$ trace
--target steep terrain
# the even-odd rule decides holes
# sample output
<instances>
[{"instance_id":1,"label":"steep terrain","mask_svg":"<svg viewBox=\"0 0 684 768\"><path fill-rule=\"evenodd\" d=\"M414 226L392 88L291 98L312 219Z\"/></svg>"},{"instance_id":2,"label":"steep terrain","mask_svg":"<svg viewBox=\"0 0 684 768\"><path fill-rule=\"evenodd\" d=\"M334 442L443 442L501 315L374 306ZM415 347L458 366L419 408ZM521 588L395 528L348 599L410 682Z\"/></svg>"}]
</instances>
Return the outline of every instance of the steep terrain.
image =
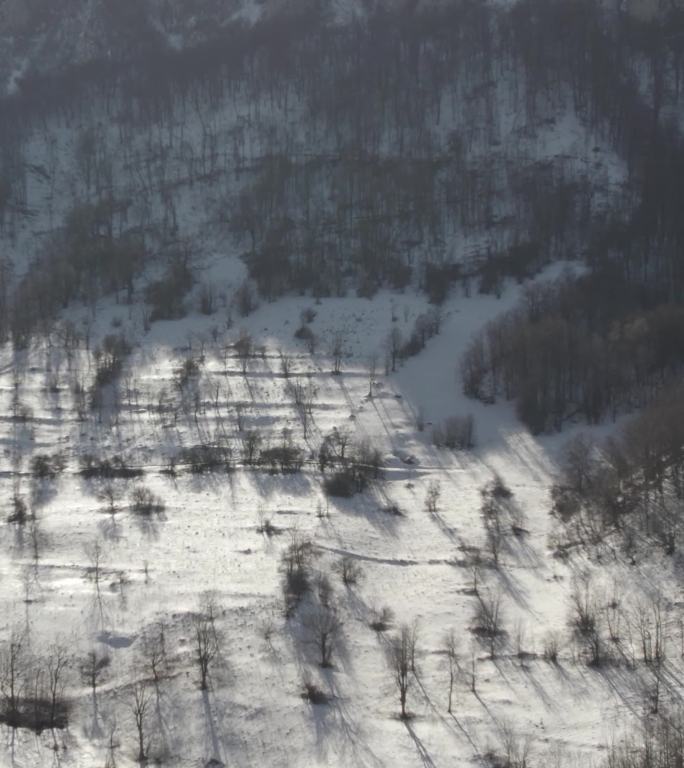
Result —
<instances>
[{"instance_id":1,"label":"steep terrain","mask_svg":"<svg viewBox=\"0 0 684 768\"><path fill-rule=\"evenodd\" d=\"M428 766L674 768L681 753L681 680L684 670L681 574L683 467L679 381L684 360L680 206L684 152L678 132L681 16L646 23L592 2L469 3L240 2L236 0L23 3L0 1L0 208L0 484L0 766L134 766Z\"/></svg>"}]
</instances>

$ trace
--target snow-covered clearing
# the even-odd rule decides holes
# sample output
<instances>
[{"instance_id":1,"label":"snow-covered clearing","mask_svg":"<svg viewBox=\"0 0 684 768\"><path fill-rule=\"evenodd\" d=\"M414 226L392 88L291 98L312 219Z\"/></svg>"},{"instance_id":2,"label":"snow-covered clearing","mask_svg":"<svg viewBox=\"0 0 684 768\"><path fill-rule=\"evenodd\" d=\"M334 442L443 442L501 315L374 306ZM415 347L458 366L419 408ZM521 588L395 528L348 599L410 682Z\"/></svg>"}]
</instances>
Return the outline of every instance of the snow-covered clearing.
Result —
<instances>
[{"instance_id":1,"label":"snow-covered clearing","mask_svg":"<svg viewBox=\"0 0 684 768\"><path fill-rule=\"evenodd\" d=\"M66 382L83 379L87 356L83 349L68 360L56 349L34 348L21 360L4 351L0 379L4 414L10 413L16 377L20 402L32 412L27 422L3 417L0 479L7 504L16 491L30 497L38 519L32 531L7 523L0 524L0 637L24 630L34 651L61 640L81 658L94 647L112 658L94 703L87 685L74 675L75 713L69 731L37 736L3 729L0 764L21 768L58 766L101 767L113 732L118 766L134 765L136 753L131 705L133 681L150 675L142 660L145 634L163 621L170 668L147 719L152 752L169 765L288 766L446 766L482 764L485 753L500 751L510 729L531 742L536 764L549 766L562 753L569 764L588 766L644 706L637 674L618 667L594 670L574 660L568 642L562 642L557 665L541 657L550 632L567 637L569 598L576 577L592 563L556 560L549 548L549 489L562 436L535 438L526 433L507 404L482 405L463 398L457 376L458 358L475 330L515 302L520 287L508 286L501 298L453 296L444 306L442 333L394 374L384 375L382 348L393 325L407 330L427 305L413 294L381 293L373 299L285 299L268 303L227 329L212 315L155 324L146 335L127 307L104 302L96 308L93 340L120 328L137 343L120 384L120 415L77 421ZM230 473L164 475L165 460L180 447L201 443L224 429L238 450L237 411L248 429L256 427L277 440L285 428L314 455L323 436L334 428L371 441L385 456L384 480L349 500L325 499L314 460L297 475L274 475L239 465ZM299 621L284 619L279 558L295 530L315 544L314 569L331 574L344 626L331 669L322 669ZM480 566L477 587L482 594L501 594L506 638L495 657L473 636L475 549L484 547L480 491L497 473L511 489L524 532L506 539L499 568ZM418 621L418 676L409 693L410 721L398 719L398 696L383 655L389 637L399 623ZM671 560L627 567L617 560L600 564L600 580L607 599L637 600L656 581L670 585ZM222 653L212 666L210 691L198 690L191 617L210 593L217 604ZM145 473L141 481L114 481L121 496L113 515L98 495L98 484L77 472L83 454L124 455ZM469 413L475 416L477 448L468 454L436 449L429 442L429 422ZM173 418L159 407L161 390L176 398L176 370L189 354L200 359L201 403ZM297 376L312 382L317 393L307 440L287 386ZM55 481L35 481L27 470L32 453L65 452L67 468ZM457 633L460 665L452 715L446 712L448 673L442 638L450 628ZM142 482L166 502L163 514L142 519L129 508L130 489ZM224 285L242 280L239 264L218 256L206 264L207 280ZM233 353L221 354L245 329L264 352L249 360L245 376ZM293 338L303 308L317 312L311 325L321 342L312 356ZM346 587L332 569L347 554L363 568L364 580ZM344 333L345 355L340 376L331 376L330 342L339 330ZM314 679L330 698L327 705L312 705L300 697L304 678ZM385 634L368 626L384 605L395 613L394 625ZM442 492L435 514L425 511L426 489L436 479ZM100 595L93 580L92 553L96 541L102 550ZM371 398L367 365L374 354L380 355ZM677 685L678 652L666 669L667 685ZM280 353L293 356L291 379L281 373ZM256 532L264 516L272 521L274 536ZM422 408L428 425L418 432L416 415ZM678 593L671 587L667 617ZM45 386L59 372L59 387ZM401 516L384 511L396 504Z\"/></svg>"}]
</instances>

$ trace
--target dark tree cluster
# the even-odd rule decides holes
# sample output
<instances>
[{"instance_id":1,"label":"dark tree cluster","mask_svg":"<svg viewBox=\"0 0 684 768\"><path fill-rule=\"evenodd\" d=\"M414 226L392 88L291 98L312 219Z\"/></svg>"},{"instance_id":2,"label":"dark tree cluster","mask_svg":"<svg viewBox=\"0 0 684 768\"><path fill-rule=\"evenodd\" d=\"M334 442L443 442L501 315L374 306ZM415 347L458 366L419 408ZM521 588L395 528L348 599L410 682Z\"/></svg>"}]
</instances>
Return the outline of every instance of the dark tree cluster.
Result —
<instances>
[{"instance_id":1,"label":"dark tree cluster","mask_svg":"<svg viewBox=\"0 0 684 768\"><path fill-rule=\"evenodd\" d=\"M333 24L324 4L271 12L252 27L228 23L213 40L178 53L153 45L49 77L28 74L15 98L4 101L0 123L0 224L24 215L28 170L22 157L25 128L56 115L85 127L75 146L82 200L21 282L14 299L8 295L8 264L0 272L0 317L4 331L21 343L47 326L57 310L74 300L133 289L133 279L148 259L146 233L161 230L163 243L178 237L175 190L182 185L235 179L217 213L243 246L250 271L263 294L270 298L290 290L338 295L352 288L368 296L385 284L401 289L413 280L438 304L454 282L478 280L480 290L498 292L506 275L522 280L551 259L585 253L597 271L609 264L626 284L643 286L650 302L681 302L684 273L680 256L684 239L678 202L684 193L684 150L679 132L668 117L680 106L684 31L684 15L675 7L650 23L639 22L618 6L586 0L522 0L510 6L456 0L446 3L379 5L350 24ZM554 115L571 108L592 136L598 136L624 160L628 174L626 188L617 192L599 172L578 170L576 159L561 155L540 162L504 134L498 81L505 84L509 105L521 116L520 138L533 140L538 132L553 127ZM180 317L192 277L182 259L146 292L155 319ZM244 122L221 129L214 118L223 107L245 103ZM176 127L197 115L202 123L201 138L191 139ZM113 146L98 126L101 115L119 127L119 141ZM486 245L455 253L453 238L463 235ZM123 179L127 195L113 194ZM144 130L145 148L134 139ZM50 171L32 168L48 181ZM242 297L243 312L254 305Z\"/></svg>"},{"instance_id":2,"label":"dark tree cluster","mask_svg":"<svg viewBox=\"0 0 684 768\"><path fill-rule=\"evenodd\" d=\"M682 500L684 496L684 399L681 386L677 386L662 395L656 402L628 423L617 437L599 445L582 436L573 439L566 447L561 476L552 491L554 512L563 523L565 535L557 541L558 553L566 552L569 547L587 543L598 545L609 531L621 534L626 549L634 554L637 532L660 545L666 553L673 554L680 546L682 526Z\"/></svg>"},{"instance_id":3,"label":"dark tree cluster","mask_svg":"<svg viewBox=\"0 0 684 768\"><path fill-rule=\"evenodd\" d=\"M10 332L16 343L24 344L36 333L47 334L58 311L74 301L92 302L104 294L124 292L130 301L134 279L144 266L146 259L145 239L138 232L122 230L117 223L118 210L115 203L109 201L101 204L84 204L73 210L66 219L63 230L49 240L42 255L31 265L17 287L4 318L3 336Z\"/></svg>"},{"instance_id":4,"label":"dark tree cluster","mask_svg":"<svg viewBox=\"0 0 684 768\"><path fill-rule=\"evenodd\" d=\"M348 433L335 429L323 439L318 454L318 467L324 475L324 489L329 496L350 497L365 490L373 480L381 476L383 463L382 454L367 441L351 443Z\"/></svg>"},{"instance_id":5,"label":"dark tree cluster","mask_svg":"<svg viewBox=\"0 0 684 768\"><path fill-rule=\"evenodd\" d=\"M54 646L44 654L36 655L29 648L28 637L15 635L0 647L0 722L14 729L20 728L29 729L38 733L50 729L66 729L69 722L70 704L64 692L70 675L72 660L64 647Z\"/></svg>"},{"instance_id":6,"label":"dark tree cluster","mask_svg":"<svg viewBox=\"0 0 684 768\"><path fill-rule=\"evenodd\" d=\"M616 272L594 272L579 278L565 276L551 283L530 287L519 306L488 324L472 341L461 362L464 394L489 402L499 397L515 401L519 416L534 433L560 429L567 421L580 417L591 423L637 408L652 399L655 393L680 372L684 361L684 307L674 304L644 300L639 289L622 281Z\"/></svg>"}]
</instances>

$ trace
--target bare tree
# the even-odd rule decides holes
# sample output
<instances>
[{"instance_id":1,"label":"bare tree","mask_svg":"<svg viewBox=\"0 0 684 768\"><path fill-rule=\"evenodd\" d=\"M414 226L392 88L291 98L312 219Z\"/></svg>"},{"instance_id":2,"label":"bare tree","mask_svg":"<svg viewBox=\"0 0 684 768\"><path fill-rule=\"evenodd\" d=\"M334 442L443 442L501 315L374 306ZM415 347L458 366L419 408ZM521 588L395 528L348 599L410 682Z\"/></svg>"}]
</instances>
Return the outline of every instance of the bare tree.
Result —
<instances>
[{"instance_id":1,"label":"bare tree","mask_svg":"<svg viewBox=\"0 0 684 768\"><path fill-rule=\"evenodd\" d=\"M116 731L115 727L112 727L109 738L109 742L107 746L107 756L105 761L104 768L116 768L116 751L119 746L115 739L115 735Z\"/></svg>"},{"instance_id":2,"label":"bare tree","mask_svg":"<svg viewBox=\"0 0 684 768\"><path fill-rule=\"evenodd\" d=\"M401 332L397 327L393 327L387 339L386 345L392 373L396 371L396 365L403 341Z\"/></svg>"},{"instance_id":3,"label":"bare tree","mask_svg":"<svg viewBox=\"0 0 684 768\"><path fill-rule=\"evenodd\" d=\"M447 712L452 713L452 700L454 683L458 669L458 665L457 642L454 630L452 628L446 635L444 639L444 651L447 657L449 676L448 703Z\"/></svg>"},{"instance_id":4,"label":"bare tree","mask_svg":"<svg viewBox=\"0 0 684 768\"><path fill-rule=\"evenodd\" d=\"M281 350L279 353L280 357L281 371L285 379L289 379L291 374L292 366L292 357L286 353Z\"/></svg>"},{"instance_id":5,"label":"bare tree","mask_svg":"<svg viewBox=\"0 0 684 768\"><path fill-rule=\"evenodd\" d=\"M494 659L496 652L496 646L499 639L504 633L503 626L503 616L501 596L498 592L491 594L478 593L475 614L475 632L488 642L491 656Z\"/></svg>"},{"instance_id":6,"label":"bare tree","mask_svg":"<svg viewBox=\"0 0 684 768\"><path fill-rule=\"evenodd\" d=\"M345 556L338 562L337 569L345 586L351 586L358 583L363 577L363 570L356 560L350 556Z\"/></svg>"},{"instance_id":7,"label":"bare tree","mask_svg":"<svg viewBox=\"0 0 684 768\"><path fill-rule=\"evenodd\" d=\"M441 486L438 480L431 480L428 486L425 502L425 509L431 514L436 514L438 509L439 500L441 495Z\"/></svg>"},{"instance_id":8,"label":"bare tree","mask_svg":"<svg viewBox=\"0 0 684 768\"><path fill-rule=\"evenodd\" d=\"M88 652L82 663L80 669L82 678L91 688L95 717L97 717L97 688L99 683L110 663L110 657L106 656L100 656L95 650Z\"/></svg>"},{"instance_id":9,"label":"bare tree","mask_svg":"<svg viewBox=\"0 0 684 768\"><path fill-rule=\"evenodd\" d=\"M166 669L167 665L167 661L165 635L165 629L164 624L160 622L154 633L145 638L144 649L145 662L149 669L158 695L159 695L159 685Z\"/></svg>"},{"instance_id":10,"label":"bare tree","mask_svg":"<svg viewBox=\"0 0 684 768\"><path fill-rule=\"evenodd\" d=\"M387 661L399 694L402 719L407 719L408 715L406 707L408 693L410 689L413 659L415 658L415 635L413 630L409 625L405 624L401 626L399 634L391 639L387 652Z\"/></svg>"},{"instance_id":11,"label":"bare tree","mask_svg":"<svg viewBox=\"0 0 684 768\"><path fill-rule=\"evenodd\" d=\"M94 583L98 602L101 609L101 589L100 584L102 576L102 547L99 541L96 540L84 548L89 561L89 565L87 571L87 578L91 579Z\"/></svg>"},{"instance_id":12,"label":"bare tree","mask_svg":"<svg viewBox=\"0 0 684 768\"><path fill-rule=\"evenodd\" d=\"M304 617L304 625L310 636L311 642L315 643L319 651L321 667L330 667L332 654L342 626L342 622L335 606L329 603L328 605L320 604L311 609Z\"/></svg>"},{"instance_id":13,"label":"bare tree","mask_svg":"<svg viewBox=\"0 0 684 768\"><path fill-rule=\"evenodd\" d=\"M146 716L151 703L151 698L147 684L143 681L135 684L133 691L133 701L131 707L136 729L138 745L138 755L137 760L142 765L146 764L147 760L147 749L145 741L145 734Z\"/></svg>"},{"instance_id":14,"label":"bare tree","mask_svg":"<svg viewBox=\"0 0 684 768\"><path fill-rule=\"evenodd\" d=\"M71 658L64 646L57 644L50 647L45 663L50 704L49 719L51 728L55 727L58 723L60 711L64 706L64 692L67 676L71 662Z\"/></svg>"},{"instance_id":15,"label":"bare tree","mask_svg":"<svg viewBox=\"0 0 684 768\"><path fill-rule=\"evenodd\" d=\"M116 504L120 497L118 490L112 481L108 481L98 490L98 498L105 503L106 503L109 511L112 516L116 511Z\"/></svg>"},{"instance_id":16,"label":"bare tree","mask_svg":"<svg viewBox=\"0 0 684 768\"><path fill-rule=\"evenodd\" d=\"M208 679L211 664L218 654L220 649L215 624L214 608L210 603L205 612L194 617L194 625L196 658L200 674L200 690L208 690Z\"/></svg>"},{"instance_id":17,"label":"bare tree","mask_svg":"<svg viewBox=\"0 0 684 768\"><path fill-rule=\"evenodd\" d=\"M242 452L243 460L246 465L251 466L257 462L263 441L261 433L253 428L244 434L242 442Z\"/></svg>"},{"instance_id":18,"label":"bare tree","mask_svg":"<svg viewBox=\"0 0 684 768\"><path fill-rule=\"evenodd\" d=\"M345 338L343 332L336 332L333 337L331 348L331 354L333 362L333 374L339 375L341 371L341 365L344 354L345 346Z\"/></svg>"},{"instance_id":19,"label":"bare tree","mask_svg":"<svg viewBox=\"0 0 684 768\"><path fill-rule=\"evenodd\" d=\"M26 658L24 650L24 638L18 634L12 633L8 643L0 652L0 693L4 702L6 717L9 724L17 721L26 668Z\"/></svg>"},{"instance_id":20,"label":"bare tree","mask_svg":"<svg viewBox=\"0 0 684 768\"><path fill-rule=\"evenodd\" d=\"M240 361L242 373L246 375L249 359L254 355L254 346L252 338L248 332L243 329L240 333L238 340L234 343L235 350Z\"/></svg>"},{"instance_id":21,"label":"bare tree","mask_svg":"<svg viewBox=\"0 0 684 768\"><path fill-rule=\"evenodd\" d=\"M373 353L368 360L368 384L369 388L368 393L368 397L372 399L373 395L373 387L377 371L377 354Z\"/></svg>"}]
</instances>

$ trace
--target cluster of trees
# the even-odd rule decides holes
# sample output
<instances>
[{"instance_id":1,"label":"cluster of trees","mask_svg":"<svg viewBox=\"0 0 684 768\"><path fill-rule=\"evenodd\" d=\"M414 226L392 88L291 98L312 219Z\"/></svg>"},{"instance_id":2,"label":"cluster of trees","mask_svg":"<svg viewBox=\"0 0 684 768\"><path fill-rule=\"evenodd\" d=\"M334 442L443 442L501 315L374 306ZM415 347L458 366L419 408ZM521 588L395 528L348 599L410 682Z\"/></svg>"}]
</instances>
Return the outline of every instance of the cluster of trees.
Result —
<instances>
[{"instance_id":1,"label":"cluster of trees","mask_svg":"<svg viewBox=\"0 0 684 768\"><path fill-rule=\"evenodd\" d=\"M432 439L435 446L439 448L445 447L450 449L463 450L469 450L475 447L475 428L474 419L472 415L466 416L455 416L449 417L441 424L434 425L432 429Z\"/></svg>"},{"instance_id":2,"label":"cluster of trees","mask_svg":"<svg viewBox=\"0 0 684 768\"><path fill-rule=\"evenodd\" d=\"M382 456L379 450L373 447L368 440L352 443L349 433L343 430L335 429L322 440L318 453L318 467L324 475L324 489L329 496L350 497L363 491L371 481L380 477L383 464Z\"/></svg>"},{"instance_id":3,"label":"cluster of trees","mask_svg":"<svg viewBox=\"0 0 684 768\"><path fill-rule=\"evenodd\" d=\"M387 372L395 372L397 364L418 354L424 349L428 341L440 333L441 327L441 313L439 308L434 308L417 316L409 336L405 338L400 329L395 326L389 333L385 343L385 367Z\"/></svg>"},{"instance_id":4,"label":"cluster of trees","mask_svg":"<svg viewBox=\"0 0 684 768\"><path fill-rule=\"evenodd\" d=\"M676 768L684 762L684 723L681 711L671 711L657 717L646 716L643 720L637 734L625 738L619 743L612 746L603 764L605 768Z\"/></svg>"},{"instance_id":5,"label":"cluster of trees","mask_svg":"<svg viewBox=\"0 0 684 768\"><path fill-rule=\"evenodd\" d=\"M132 297L135 277L145 265L147 254L144 237L140 232L124 229L118 218L119 206L110 199L100 203L90 203L79 205L67 216L62 230L53 235L45 245L43 253L32 263L11 294L6 295L2 307L0 332L5 339L9 334L18 345L26 344L34 334L48 335L54 318L59 311L75 300L91 303L104 294L124 292L129 301Z\"/></svg>"},{"instance_id":6,"label":"cluster of trees","mask_svg":"<svg viewBox=\"0 0 684 768\"><path fill-rule=\"evenodd\" d=\"M145 299L151 306L150 321L176 319L183 317L186 311L183 301L193 284L193 275L189 265L189 254L172 254L170 261L162 278L150 284L146 290Z\"/></svg>"},{"instance_id":7,"label":"cluster of trees","mask_svg":"<svg viewBox=\"0 0 684 768\"><path fill-rule=\"evenodd\" d=\"M555 512L564 525L564 535L555 543L560 551L581 543L599 544L608 532L614 531L620 534L628 551L634 552L638 532L661 545L666 553L673 554L680 545L682 524L681 511L684 494L684 401L681 386L676 386L662 395L656 402L628 423L618 436L598 445L583 435L575 438L567 445L560 477L552 491Z\"/></svg>"},{"instance_id":8,"label":"cluster of trees","mask_svg":"<svg viewBox=\"0 0 684 768\"><path fill-rule=\"evenodd\" d=\"M27 636L16 634L0 647L0 722L12 728L27 728L39 733L48 729L66 729L69 723L70 703L64 694L73 661L64 647L57 645L38 655L31 652Z\"/></svg>"},{"instance_id":9,"label":"cluster of trees","mask_svg":"<svg viewBox=\"0 0 684 768\"><path fill-rule=\"evenodd\" d=\"M567 275L555 281L529 287L519 305L490 323L474 337L460 363L464 393L488 402L499 396L515 401L520 418L536 433L553 429L560 430L566 421L580 417L591 423L643 405L681 370L684 360L684 308L674 303L646 302L640 299L640 290L625 283L614 270L577 277Z\"/></svg>"},{"instance_id":10,"label":"cluster of trees","mask_svg":"<svg viewBox=\"0 0 684 768\"><path fill-rule=\"evenodd\" d=\"M276 13L250 28L229 24L219 42L175 54L152 47L136 64L111 61L70 73L73 83L27 77L20 95L3 106L0 210L20 211L26 185L19 156L27 126L51 115L76 116L85 127L75 147L81 199L94 201L77 207L67 218L63 232L24 279L21 301L11 300L1 279L3 326L22 340L66 302L103 291L132 292L132 281L147 256L144 236L126 224L129 214L149 229L153 210L162 212L161 230L177 234L176 186L229 175L236 180L221 215L244 246L248 265L261 291L270 297L291 289L337 295L351 285L367 296L385 283L401 289L413 278L438 302L453 281L479 275L482 290L499 290L502 275L525 277L550 258L587 251L595 264L614 263L626 279L664 293L670 300L680 294L684 276L679 257L682 236L675 200L681 199L684 158L681 141L666 117L679 102L684 21L676 9L657 22L642 25L623 12L590 1L524 0L512 7L455 2L383 7L348 25L333 24L323 8ZM579 172L566 157L537 163L520 149L503 145L501 80L530 137L553 110L574 109L592 134L602 137L627 161L628 194L608 193L601 178ZM191 278L181 266L149 289L153 317L177 317ZM474 235L481 244L469 259L451 251L450 240L458 234ZM118 144L91 119L96 108L120 126ZM246 117L228 125L216 115L244 102ZM197 117L202 127L196 140L178 127ZM296 134L306 123L306 147ZM140 127L147 128L144 141L135 141ZM126 186L127 196L116 197L117 186ZM40 171L53 182L54 167Z\"/></svg>"}]
</instances>

